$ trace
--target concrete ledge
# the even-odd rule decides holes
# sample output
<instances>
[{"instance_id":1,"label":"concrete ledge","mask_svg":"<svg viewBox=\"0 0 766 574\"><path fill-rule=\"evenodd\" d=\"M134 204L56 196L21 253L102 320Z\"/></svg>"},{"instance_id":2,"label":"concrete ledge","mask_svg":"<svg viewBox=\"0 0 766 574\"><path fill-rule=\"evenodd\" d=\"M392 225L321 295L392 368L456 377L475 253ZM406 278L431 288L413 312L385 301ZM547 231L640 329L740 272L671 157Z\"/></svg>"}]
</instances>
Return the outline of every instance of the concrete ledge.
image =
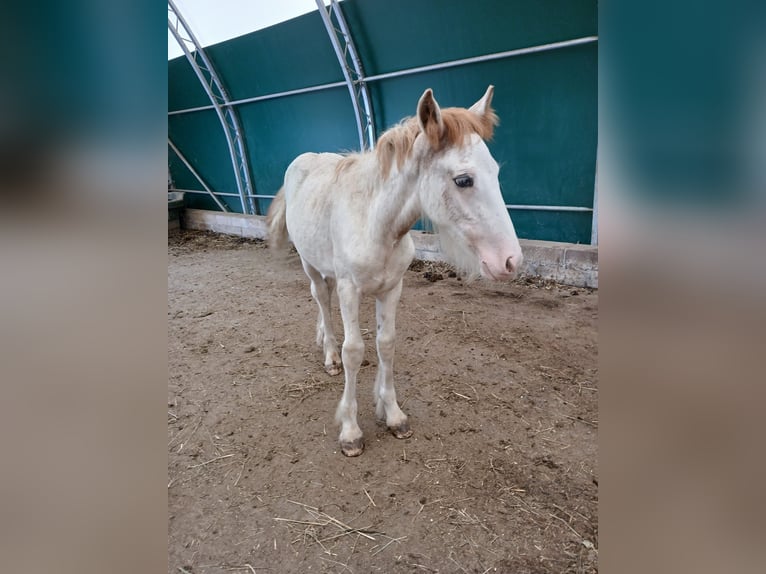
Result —
<instances>
[{"instance_id":1,"label":"concrete ledge","mask_svg":"<svg viewBox=\"0 0 766 574\"><path fill-rule=\"evenodd\" d=\"M236 214L186 208L182 216L182 227L186 229L205 230L231 235L254 238L267 239L267 226L264 216Z\"/></svg>"},{"instance_id":2,"label":"concrete ledge","mask_svg":"<svg viewBox=\"0 0 766 574\"><path fill-rule=\"evenodd\" d=\"M598 250L596 246L557 242L553 242L521 239L520 241L525 260L521 272L522 276L537 276L564 284L594 288L598 288Z\"/></svg>"},{"instance_id":3,"label":"concrete ledge","mask_svg":"<svg viewBox=\"0 0 766 574\"><path fill-rule=\"evenodd\" d=\"M522 239L520 241L525 259L520 276L535 276L574 286L598 288L598 251L597 246ZM204 230L238 236L263 239L267 238L267 226L264 216L234 214L193 209L185 209L182 215L182 227L187 229ZM419 231L410 231L416 250L416 258L429 261L444 261L440 249L438 235Z\"/></svg>"}]
</instances>

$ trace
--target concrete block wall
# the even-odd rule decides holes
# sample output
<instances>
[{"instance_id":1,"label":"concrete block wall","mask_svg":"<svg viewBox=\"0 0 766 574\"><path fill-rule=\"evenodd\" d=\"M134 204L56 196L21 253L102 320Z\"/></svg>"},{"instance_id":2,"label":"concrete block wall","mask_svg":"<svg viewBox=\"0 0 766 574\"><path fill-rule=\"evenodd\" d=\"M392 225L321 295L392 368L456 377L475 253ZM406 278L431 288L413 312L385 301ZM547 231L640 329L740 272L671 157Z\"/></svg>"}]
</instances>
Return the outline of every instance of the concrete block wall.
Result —
<instances>
[{"instance_id":1,"label":"concrete block wall","mask_svg":"<svg viewBox=\"0 0 766 574\"><path fill-rule=\"evenodd\" d=\"M594 288L598 288L598 246L520 239L525 261L519 275L538 277L569 285ZM264 216L235 214L192 209L185 209L182 216L182 227L187 229L204 230L245 237L265 239L267 235L267 226ZM444 261L439 246L438 235L417 231L411 231L416 250L416 258L429 261Z\"/></svg>"}]
</instances>

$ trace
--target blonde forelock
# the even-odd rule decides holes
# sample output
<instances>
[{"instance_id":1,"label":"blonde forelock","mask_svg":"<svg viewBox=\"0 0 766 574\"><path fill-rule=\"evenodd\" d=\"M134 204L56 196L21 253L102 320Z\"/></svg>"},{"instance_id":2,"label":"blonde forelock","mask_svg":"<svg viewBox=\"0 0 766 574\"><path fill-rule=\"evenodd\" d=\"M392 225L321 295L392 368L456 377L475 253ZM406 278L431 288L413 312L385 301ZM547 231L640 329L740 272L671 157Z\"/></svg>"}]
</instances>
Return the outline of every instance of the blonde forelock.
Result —
<instances>
[{"instance_id":1,"label":"blonde forelock","mask_svg":"<svg viewBox=\"0 0 766 574\"><path fill-rule=\"evenodd\" d=\"M492 109L488 109L483 115L479 115L469 110L462 108L446 108L441 110L441 116L444 128L437 146L432 146L432 151L439 151L447 147L458 147L464 145L470 135L476 134L486 141L491 140L495 127L499 121L497 116ZM411 154L416 138L421 132L419 124L416 118L410 117L405 119L382 134L377 143L375 151L380 168L380 173L383 178L387 178L395 161L398 169L401 170L405 161Z\"/></svg>"}]
</instances>

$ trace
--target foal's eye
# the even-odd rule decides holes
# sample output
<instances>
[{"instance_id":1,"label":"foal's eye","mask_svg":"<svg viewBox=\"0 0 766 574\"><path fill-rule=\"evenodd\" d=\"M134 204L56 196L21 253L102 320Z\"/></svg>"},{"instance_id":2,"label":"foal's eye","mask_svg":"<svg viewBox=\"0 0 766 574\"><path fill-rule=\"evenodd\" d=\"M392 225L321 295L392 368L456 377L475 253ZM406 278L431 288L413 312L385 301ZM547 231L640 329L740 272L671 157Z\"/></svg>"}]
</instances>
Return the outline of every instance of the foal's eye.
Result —
<instances>
[{"instance_id":1,"label":"foal's eye","mask_svg":"<svg viewBox=\"0 0 766 574\"><path fill-rule=\"evenodd\" d=\"M468 187L472 187L474 182L472 177L464 174L457 177L453 180L457 186L463 188Z\"/></svg>"}]
</instances>

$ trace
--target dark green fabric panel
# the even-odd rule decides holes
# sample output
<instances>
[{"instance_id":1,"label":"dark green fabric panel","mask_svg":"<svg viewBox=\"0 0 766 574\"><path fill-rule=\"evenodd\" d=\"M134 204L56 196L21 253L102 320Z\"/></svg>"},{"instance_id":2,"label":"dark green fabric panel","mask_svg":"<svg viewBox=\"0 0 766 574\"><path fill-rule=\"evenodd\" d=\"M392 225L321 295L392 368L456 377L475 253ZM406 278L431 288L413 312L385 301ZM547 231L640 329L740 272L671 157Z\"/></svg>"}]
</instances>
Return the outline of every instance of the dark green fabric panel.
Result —
<instances>
[{"instance_id":1,"label":"dark green fabric panel","mask_svg":"<svg viewBox=\"0 0 766 574\"><path fill-rule=\"evenodd\" d=\"M582 37L597 34L597 2L589 0L345 0L341 5L363 62L364 70L367 76L453 60Z\"/></svg>"},{"instance_id":2,"label":"dark green fabric panel","mask_svg":"<svg viewBox=\"0 0 766 574\"><path fill-rule=\"evenodd\" d=\"M502 64L506 74L499 73L496 88L499 92L495 105L502 118L493 147L498 161L504 166L502 182L507 203L516 203L592 207L598 134L597 73L597 45L591 44L509 59ZM477 64L474 73L480 73L488 64Z\"/></svg>"},{"instance_id":3,"label":"dark green fabric panel","mask_svg":"<svg viewBox=\"0 0 766 574\"><path fill-rule=\"evenodd\" d=\"M218 118L215 112L211 110L175 116L168 116L168 134L170 139L199 174L213 190L225 193L238 193L236 182L227 144ZM194 177L179 160L177 169L171 162L171 174L178 188L203 189ZM237 205L236 211L241 212L241 205Z\"/></svg>"},{"instance_id":4,"label":"dark green fabric panel","mask_svg":"<svg viewBox=\"0 0 766 574\"><path fill-rule=\"evenodd\" d=\"M184 200L187 207L198 209L205 209L209 210L220 211L219 207L206 191L203 187L170 147L168 147L168 160L173 179L174 185L177 189L192 190L198 190L203 193L186 193ZM226 205L232 212L242 212L241 203L238 197L218 196L219 200Z\"/></svg>"},{"instance_id":5,"label":"dark green fabric panel","mask_svg":"<svg viewBox=\"0 0 766 574\"><path fill-rule=\"evenodd\" d=\"M169 61L168 64L168 111L172 111L210 105L212 104L186 57L183 56Z\"/></svg>"},{"instance_id":6,"label":"dark green fabric panel","mask_svg":"<svg viewBox=\"0 0 766 574\"><path fill-rule=\"evenodd\" d=\"M230 96L234 100L297 89L311 86L343 81L343 75L318 10L279 24L206 48L206 52L218 71Z\"/></svg>"},{"instance_id":7,"label":"dark green fabric panel","mask_svg":"<svg viewBox=\"0 0 766 574\"><path fill-rule=\"evenodd\" d=\"M524 238L552 241L561 241L573 243L589 244L592 220L592 212L560 212L542 211L510 210L510 214L518 236Z\"/></svg>"},{"instance_id":8,"label":"dark green fabric panel","mask_svg":"<svg viewBox=\"0 0 766 574\"><path fill-rule=\"evenodd\" d=\"M333 49L318 12L313 12L267 28L220 43L206 47L205 52L215 68L231 99L235 100L341 81L343 76ZM210 101L185 56L168 61L169 111L209 105Z\"/></svg>"},{"instance_id":9,"label":"dark green fabric panel","mask_svg":"<svg viewBox=\"0 0 766 574\"><path fill-rule=\"evenodd\" d=\"M358 138L353 116L353 110L347 89L341 87L329 90L246 104L238 108L243 129L247 135L247 149L257 194L276 194L282 185L284 172L293 159L304 152L333 152L354 150L358 148ZM269 204L267 200L258 202L262 206Z\"/></svg>"}]
</instances>

